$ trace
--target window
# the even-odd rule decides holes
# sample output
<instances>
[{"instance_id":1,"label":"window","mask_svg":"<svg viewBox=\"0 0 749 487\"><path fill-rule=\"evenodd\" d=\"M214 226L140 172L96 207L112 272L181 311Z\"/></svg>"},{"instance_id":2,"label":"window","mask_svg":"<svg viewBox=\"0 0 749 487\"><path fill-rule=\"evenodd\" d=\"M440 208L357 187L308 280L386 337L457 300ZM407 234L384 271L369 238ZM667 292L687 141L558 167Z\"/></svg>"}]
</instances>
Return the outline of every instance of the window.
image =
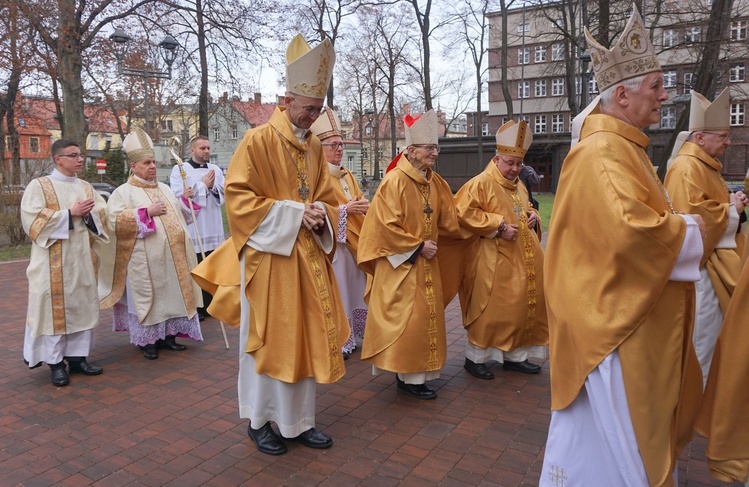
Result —
<instances>
[{"instance_id":1,"label":"window","mask_svg":"<svg viewBox=\"0 0 749 487\"><path fill-rule=\"evenodd\" d=\"M684 73L684 93L690 93L693 85L693 81L694 75L693 73Z\"/></svg>"},{"instance_id":2,"label":"window","mask_svg":"<svg viewBox=\"0 0 749 487\"><path fill-rule=\"evenodd\" d=\"M372 133L372 129L371 125L370 125L366 127L365 131L365 135L369 137L371 137Z\"/></svg>"},{"instance_id":3,"label":"window","mask_svg":"<svg viewBox=\"0 0 749 487\"><path fill-rule=\"evenodd\" d=\"M560 78L557 78L552 80L552 96L563 96L564 94L564 79Z\"/></svg>"},{"instance_id":4,"label":"window","mask_svg":"<svg viewBox=\"0 0 749 487\"><path fill-rule=\"evenodd\" d=\"M740 82L745 80L745 64L737 64L730 67L729 76L729 82Z\"/></svg>"},{"instance_id":5,"label":"window","mask_svg":"<svg viewBox=\"0 0 749 487\"><path fill-rule=\"evenodd\" d=\"M379 169L379 179L382 180L384 176L384 171L383 169Z\"/></svg>"},{"instance_id":6,"label":"window","mask_svg":"<svg viewBox=\"0 0 749 487\"><path fill-rule=\"evenodd\" d=\"M536 46L534 50L534 62L537 63L541 63L546 61L546 46Z\"/></svg>"},{"instance_id":7,"label":"window","mask_svg":"<svg viewBox=\"0 0 749 487\"><path fill-rule=\"evenodd\" d=\"M666 129L671 129L675 128L676 122L676 111L675 107L663 107L661 111L661 116L660 127Z\"/></svg>"},{"instance_id":8,"label":"window","mask_svg":"<svg viewBox=\"0 0 749 487\"><path fill-rule=\"evenodd\" d=\"M518 64L520 65L525 64L529 64L530 62L530 48L519 48L518 51Z\"/></svg>"},{"instance_id":9,"label":"window","mask_svg":"<svg viewBox=\"0 0 749 487\"><path fill-rule=\"evenodd\" d=\"M560 17L552 21L554 26L555 26L560 29L565 30L565 19Z\"/></svg>"},{"instance_id":10,"label":"window","mask_svg":"<svg viewBox=\"0 0 749 487\"><path fill-rule=\"evenodd\" d=\"M582 81L580 75L576 76L576 83L575 91L577 95L580 95L581 93L581 89Z\"/></svg>"},{"instance_id":11,"label":"window","mask_svg":"<svg viewBox=\"0 0 749 487\"><path fill-rule=\"evenodd\" d=\"M732 103L730 107L730 126L743 126L745 122L745 108L743 103Z\"/></svg>"},{"instance_id":12,"label":"window","mask_svg":"<svg viewBox=\"0 0 749 487\"><path fill-rule=\"evenodd\" d=\"M231 135L232 140L234 140L238 139L238 127L236 124L232 124L231 126L231 130L232 136Z\"/></svg>"},{"instance_id":13,"label":"window","mask_svg":"<svg viewBox=\"0 0 749 487\"><path fill-rule=\"evenodd\" d=\"M687 27L685 32L686 38L686 42L693 43L697 43L701 42L701 27L699 26Z\"/></svg>"},{"instance_id":14,"label":"window","mask_svg":"<svg viewBox=\"0 0 749 487\"><path fill-rule=\"evenodd\" d=\"M545 133L546 131L546 123L547 125L546 119L547 121L546 115L536 115L535 120L535 122L534 133L538 134L539 133Z\"/></svg>"},{"instance_id":15,"label":"window","mask_svg":"<svg viewBox=\"0 0 749 487\"><path fill-rule=\"evenodd\" d=\"M210 157L210 163L215 164L213 165L218 165L218 155L216 154L211 154Z\"/></svg>"},{"instance_id":16,"label":"window","mask_svg":"<svg viewBox=\"0 0 749 487\"><path fill-rule=\"evenodd\" d=\"M547 96L547 84L546 80L536 80L535 83L535 96L538 97L543 97Z\"/></svg>"},{"instance_id":17,"label":"window","mask_svg":"<svg viewBox=\"0 0 749 487\"><path fill-rule=\"evenodd\" d=\"M595 78L596 77L591 77L588 81L588 93L598 93L598 89L597 82Z\"/></svg>"},{"instance_id":18,"label":"window","mask_svg":"<svg viewBox=\"0 0 749 487\"><path fill-rule=\"evenodd\" d=\"M663 48L670 47L675 47L678 43L678 34L676 30L672 29L667 29L663 31Z\"/></svg>"},{"instance_id":19,"label":"window","mask_svg":"<svg viewBox=\"0 0 749 487\"><path fill-rule=\"evenodd\" d=\"M518 25L518 32L519 34L526 33L530 32L529 24L527 23L523 23Z\"/></svg>"},{"instance_id":20,"label":"window","mask_svg":"<svg viewBox=\"0 0 749 487\"><path fill-rule=\"evenodd\" d=\"M89 145L89 149L98 150L99 146L99 140L98 135L93 135L93 134L89 136L89 141L90 141Z\"/></svg>"},{"instance_id":21,"label":"window","mask_svg":"<svg viewBox=\"0 0 749 487\"><path fill-rule=\"evenodd\" d=\"M530 97L530 81L523 81L518 83L518 98L526 98Z\"/></svg>"},{"instance_id":22,"label":"window","mask_svg":"<svg viewBox=\"0 0 749 487\"><path fill-rule=\"evenodd\" d=\"M349 168L353 168L354 158L354 156L352 155L348 155L347 160L347 165Z\"/></svg>"},{"instance_id":23,"label":"window","mask_svg":"<svg viewBox=\"0 0 749 487\"><path fill-rule=\"evenodd\" d=\"M552 61L560 61L564 60L564 55L565 51L563 43L554 43L556 44L552 44Z\"/></svg>"},{"instance_id":24,"label":"window","mask_svg":"<svg viewBox=\"0 0 749 487\"><path fill-rule=\"evenodd\" d=\"M368 159L368 150L367 148L363 148L362 151L362 159Z\"/></svg>"},{"instance_id":25,"label":"window","mask_svg":"<svg viewBox=\"0 0 749 487\"><path fill-rule=\"evenodd\" d=\"M40 151L39 146L39 138L37 137L30 137L29 140L29 151L32 153L37 153Z\"/></svg>"},{"instance_id":26,"label":"window","mask_svg":"<svg viewBox=\"0 0 749 487\"><path fill-rule=\"evenodd\" d=\"M676 87L677 73L674 69L669 71L663 71L664 81L664 88L672 88Z\"/></svg>"},{"instance_id":27,"label":"window","mask_svg":"<svg viewBox=\"0 0 749 487\"><path fill-rule=\"evenodd\" d=\"M220 128L218 127L214 127L213 130L214 137L214 141L216 141L220 140Z\"/></svg>"},{"instance_id":28,"label":"window","mask_svg":"<svg viewBox=\"0 0 749 487\"><path fill-rule=\"evenodd\" d=\"M522 120L523 120L527 123L530 124L530 116L526 115L520 115L518 118L518 122Z\"/></svg>"},{"instance_id":29,"label":"window","mask_svg":"<svg viewBox=\"0 0 749 487\"><path fill-rule=\"evenodd\" d=\"M564 131L564 116L561 114L553 114L552 117L551 128L553 133L558 133Z\"/></svg>"},{"instance_id":30,"label":"window","mask_svg":"<svg viewBox=\"0 0 749 487\"><path fill-rule=\"evenodd\" d=\"M731 23L731 27L730 38L732 41L743 40L747 40L747 34L749 21L745 20L740 21L735 21Z\"/></svg>"},{"instance_id":31,"label":"window","mask_svg":"<svg viewBox=\"0 0 749 487\"><path fill-rule=\"evenodd\" d=\"M173 121L171 120L161 120L161 130L164 131L173 132Z\"/></svg>"},{"instance_id":32,"label":"window","mask_svg":"<svg viewBox=\"0 0 749 487\"><path fill-rule=\"evenodd\" d=\"M485 136L489 135L489 124L487 123L482 123L482 135Z\"/></svg>"}]
</instances>

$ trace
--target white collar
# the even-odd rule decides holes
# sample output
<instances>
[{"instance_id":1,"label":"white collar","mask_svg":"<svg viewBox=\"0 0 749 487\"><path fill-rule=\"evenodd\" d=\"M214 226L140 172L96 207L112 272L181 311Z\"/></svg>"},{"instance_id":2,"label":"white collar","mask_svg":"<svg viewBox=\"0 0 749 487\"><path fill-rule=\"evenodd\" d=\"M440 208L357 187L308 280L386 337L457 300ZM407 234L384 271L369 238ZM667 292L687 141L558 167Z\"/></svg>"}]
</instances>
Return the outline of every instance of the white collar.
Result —
<instances>
[{"instance_id":1,"label":"white collar","mask_svg":"<svg viewBox=\"0 0 749 487\"><path fill-rule=\"evenodd\" d=\"M75 173L73 176L67 176L62 173L56 168L55 167L49 177L52 179L59 181L74 182L79 179Z\"/></svg>"}]
</instances>

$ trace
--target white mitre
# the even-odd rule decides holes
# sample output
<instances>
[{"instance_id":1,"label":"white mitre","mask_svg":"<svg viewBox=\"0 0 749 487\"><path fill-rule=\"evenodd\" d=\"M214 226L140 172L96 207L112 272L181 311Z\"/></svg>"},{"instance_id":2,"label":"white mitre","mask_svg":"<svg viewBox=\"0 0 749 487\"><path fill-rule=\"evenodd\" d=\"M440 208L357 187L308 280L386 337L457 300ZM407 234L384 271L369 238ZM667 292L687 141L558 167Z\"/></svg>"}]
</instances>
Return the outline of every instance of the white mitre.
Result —
<instances>
[{"instance_id":1,"label":"white mitre","mask_svg":"<svg viewBox=\"0 0 749 487\"><path fill-rule=\"evenodd\" d=\"M332 43L328 38L324 40L314 48L310 47L301 34L297 34L288 46L286 53L286 90L291 93L317 99L325 99L332 76L335 59L335 54Z\"/></svg>"},{"instance_id":2,"label":"white mitre","mask_svg":"<svg viewBox=\"0 0 749 487\"><path fill-rule=\"evenodd\" d=\"M122 143L123 149L127 155L127 159L129 163L137 162L146 159L155 157L155 154L152 140L148 134L140 128L134 128L136 129L126 136Z\"/></svg>"},{"instance_id":3,"label":"white mitre","mask_svg":"<svg viewBox=\"0 0 749 487\"><path fill-rule=\"evenodd\" d=\"M525 120L515 123L512 119L501 126L496 133L496 149L498 153L523 158L531 144L533 139L533 135L529 125Z\"/></svg>"}]
</instances>

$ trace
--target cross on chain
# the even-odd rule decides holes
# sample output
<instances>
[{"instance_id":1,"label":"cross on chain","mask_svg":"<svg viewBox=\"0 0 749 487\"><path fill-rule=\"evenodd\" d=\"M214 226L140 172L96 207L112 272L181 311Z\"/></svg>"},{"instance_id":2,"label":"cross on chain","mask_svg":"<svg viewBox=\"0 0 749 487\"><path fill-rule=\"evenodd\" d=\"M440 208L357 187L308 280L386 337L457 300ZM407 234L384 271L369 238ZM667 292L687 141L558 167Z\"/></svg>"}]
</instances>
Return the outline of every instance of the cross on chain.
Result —
<instances>
[{"instance_id":1,"label":"cross on chain","mask_svg":"<svg viewBox=\"0 0 749 487\"><path fill-rule=\"evenodd\" d=\"M306 185L306 178L302 176L301 181L301 185L299 189L298 190L299 195L302 200L302 202L306 203L307 198L309 195L310 191L308 187Z\"/></svg>"}]
</instances>

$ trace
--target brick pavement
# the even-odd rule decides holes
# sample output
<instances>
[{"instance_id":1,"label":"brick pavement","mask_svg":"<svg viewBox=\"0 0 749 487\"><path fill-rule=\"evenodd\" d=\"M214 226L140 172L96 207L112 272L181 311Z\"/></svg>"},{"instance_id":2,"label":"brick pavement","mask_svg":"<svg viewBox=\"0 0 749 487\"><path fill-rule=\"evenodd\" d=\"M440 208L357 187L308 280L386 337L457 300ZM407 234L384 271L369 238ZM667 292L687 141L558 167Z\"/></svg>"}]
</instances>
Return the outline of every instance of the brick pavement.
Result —
<instances>
[{"instance_id":1,"label":"brick pavement","mask_svg":"<svg viewBox=\"0 0 749 487\"><path fill-rule=\"evenodd\" d=\"M230 326L227 330L233 349L225 350L216 320L208 320L203 326L205 341L198 344L182 339L189 347L185 353L163 351L157 361L146 361L124 333L111 332L111 312L102 313L91 361L106 368L102 376L71 375L71 385L57 389L50 383L48 366L29 371L21 362L27 287L25 272L27 262L0 263L0 294L3 298L0 327L0 358L4 368L0 381L0 485L49 486L236 486L243 485L410 486L511 486L537 485L550 413L548 364L538 377L506 372L495 366L495 381L481 381L467 374L462 368L465 339L456 302L447 307L448 361L440 380L431 382L440 395L435 401L421 401L396 393L393 375L373 377L357 351L347 363L347 376L336 384L318 387L317 428L334 437L335 445L330 450L312 450L290 442L288 454L276 458L257 452L246 434L247 423L237 415L236 380L238 332ZM694 487L724 485L709 477L704 460L704 440L694 440L680 462L680 485Z\"/></svg>"}]
</instances>

